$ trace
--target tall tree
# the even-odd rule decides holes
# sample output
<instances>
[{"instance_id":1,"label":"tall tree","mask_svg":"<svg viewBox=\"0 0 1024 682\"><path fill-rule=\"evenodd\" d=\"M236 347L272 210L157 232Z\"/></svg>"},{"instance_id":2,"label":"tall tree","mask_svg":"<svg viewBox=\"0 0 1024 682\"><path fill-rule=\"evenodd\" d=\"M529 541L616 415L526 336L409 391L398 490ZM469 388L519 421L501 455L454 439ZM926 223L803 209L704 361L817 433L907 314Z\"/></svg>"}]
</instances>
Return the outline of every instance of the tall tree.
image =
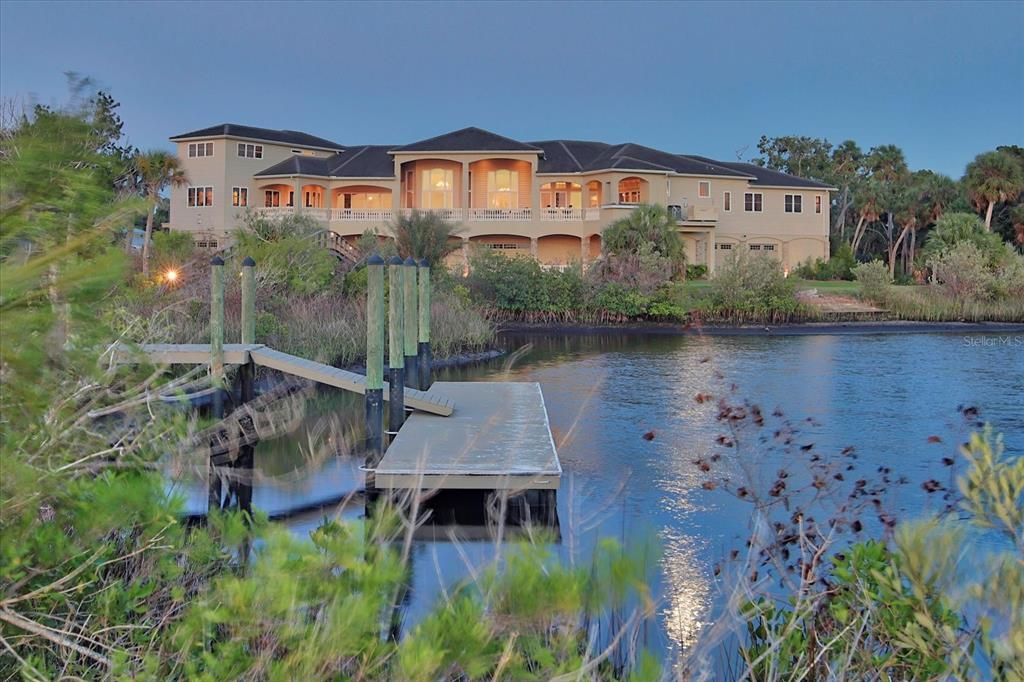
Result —
<instances>
[{"instance_id":1,"label":"tall tree","mask_svg":"<svg viewBox=\"0 0 1024 682\"><path fill-rule=\"evenodd\" d=\"M826 139L803 136L783 136L775 137L761 136L757 147L762 157L755 158L754 162L762 166L810 179L828 182L832 163L830 153L833 147Z\"/></svg>"},{"instance_id":2,"label":"tall tree","mask_svg":"<svg viewBox=\"0 0 1024 682\"><path fill-rule=\"evenodd\" d=\"M878 220L882 213L883 186L872 178L861 184L855 196L855 203L858 208L858 221L851 239L851 246L855 255L860 247L869 225Z\"/></svg>"},{"instance_id":3,"label":"tall tree","mask_svg":"<svg viewBox=\"0 0 1024 682\"><path fill-rule=\"evenodd\" d=\"M841 241L845 241L847 216L853 204L856 185L863 180L863 172L864 154L860 147L852 140L846 140L833 150L831 161L830 179L824 180L833 184L840 192L832 212L831 221L833 235L838 237Z\"/></svg>"},{"instance_id":4,"label":"tall tree","mask_svg":"<svg viewBox=\"0 0 1024 682\"><path fill-rule=\"evenodd\" d=\"M134 166L144 195L149 201L143 247L143 277L149 277L150 252L155 210L159 207L161 191L172 186L181 186L187 183L187 178L178 158L164 151L157 150L135 155ZM130 249L131 231L129 229L128 244L126 248Z\"/></svg>"},{"instance_id":5,"label":"tall tree","mask_svg":"<svg viewBox=\"0 0 1024 682\"><path fill-rule=\"evenodd\" d=\"M1017 199L1024 190L1024 169L1012 153L997 150L978 155L967 167L964 181L971 198L977 209L985 211L985 229L991 230L992 217L996 204Z\"/></svg>"}]
</instances>

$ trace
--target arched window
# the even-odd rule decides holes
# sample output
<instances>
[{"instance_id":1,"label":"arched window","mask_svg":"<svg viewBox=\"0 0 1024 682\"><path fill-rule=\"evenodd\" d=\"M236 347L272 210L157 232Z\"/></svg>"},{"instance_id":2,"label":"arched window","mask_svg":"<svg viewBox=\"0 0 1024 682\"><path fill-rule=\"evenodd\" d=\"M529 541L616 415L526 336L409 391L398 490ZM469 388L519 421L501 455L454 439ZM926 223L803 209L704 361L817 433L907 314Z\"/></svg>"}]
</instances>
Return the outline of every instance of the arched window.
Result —
<instances>
[{"instance_id":1,"label":"arched window","mask_svg":"<svg viewBox=\"0 0 1024 682\"><path fill-rule=\"evenodd\" d=\"M487 177L488 207L495 209L512 209L518 207L518 192L519 186L518 171L504 170L489 171Z\"/></svg>"},{"instance_id":2,"label":"arched window","mask_svg":"<svg viewBox=\"0 0 1024 682\"><path fill-rule=\"evenodd\" d=\"M637 204L641 203L641 190L643 181L639 178L625 178L619 182L619 204Z\"/></svg>"},{"instance_id":3,"label":"arched window","mask_svg":"<svg viewBox=\"0 0 1024 682\"><path fill-rule=\"evenodd\" d=\"M421 208L428 209L444 209L453 207L453 173L451 169L434 168L421 171Z\"/></svg>"}]
</instances>

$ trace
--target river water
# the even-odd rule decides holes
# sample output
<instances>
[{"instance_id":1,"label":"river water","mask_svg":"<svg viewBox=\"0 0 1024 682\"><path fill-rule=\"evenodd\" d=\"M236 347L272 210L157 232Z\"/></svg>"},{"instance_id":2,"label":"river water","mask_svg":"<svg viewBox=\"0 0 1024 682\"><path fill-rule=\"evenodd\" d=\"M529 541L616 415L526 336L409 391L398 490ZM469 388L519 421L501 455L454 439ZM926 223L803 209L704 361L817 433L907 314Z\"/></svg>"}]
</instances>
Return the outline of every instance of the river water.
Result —
<instances>
[{"instance_id":1,"label":"river water","mask_svg":"<svg viewBox=\"0 0 1024 682\"><path fill-rule=\"evenodd\" d=\"M858 454L856 469L870 473L887 466L907 481L886 494L886 505L899 518L911 518L943 507L942 497L922 491L921 481L937 478L949 484L951 470L942 464L971 429L957 409L969 405L1004 434L1007 451L1018 456L1024 449L1024 334L819 335L776 337L625 335L504 335L499 343L518 354L481 365L440 371L437 380L496 381L535 381L541 383L564 474L558 497L560 538L552 548L567 561L586 561L598 537L614 537L628 546L657 545L661 549L650 570L659 609L654 646L689 645L713 619L724 597L713 570L719 559L746 539L751 508L720 490L705 490L706 475L693 461L713 451L724 427L716 421L717 397L745 400L800 424L797 439L828 455L851 445ZM254 506L274 511L360 487L359 458L317 456L337 449L340 430L327 428L331 424L357 424L360 402L346 395L322 391L301 428L288 437L257 446ZM415 542L413 553L414 576L406 620L412 623L434 604L443 589L493 557L494 544L455 527L459 542L442 538ZM772 448L751 437L736 454L775 471L777 456L760 450ZM328 510L286 521L300 535L316 527ZM191 507L203 504L204 494L199 488L190 491ZM716 398L701 402L694 398L700 392Z\"/></svg>"}]
</instances>

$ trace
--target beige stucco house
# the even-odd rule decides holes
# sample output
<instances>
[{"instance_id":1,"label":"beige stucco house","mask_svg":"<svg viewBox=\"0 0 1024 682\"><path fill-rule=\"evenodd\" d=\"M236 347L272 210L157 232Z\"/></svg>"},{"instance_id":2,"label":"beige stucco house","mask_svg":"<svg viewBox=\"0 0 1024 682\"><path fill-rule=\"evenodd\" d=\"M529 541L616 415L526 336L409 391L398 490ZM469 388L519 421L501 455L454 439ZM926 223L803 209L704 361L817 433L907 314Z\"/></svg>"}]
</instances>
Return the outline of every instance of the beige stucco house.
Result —
<instances>
[{"instance_id":1,"label":"beige stucco house","mask_svg":"<svg viewBox=\"0 0 1024 682\"><path fill-rule=\"evenodd\" d=\"M246 211L282 212L304 211L318 218L336 237L353 240L370 228L387 235L388 225L398 213L415 209L435 211L462 226L463 254L474 243L511 252L527 253L554 267L599 256L603 229L642 202L668 205L685 240L689 263L705 263L711 270L734 249L745 249L778 258L788 270L808 258L828 258L829 186L746 163L717 161L699 156L671 153L631 143L619 144L573 140L519 141L472 127L404 145L341 145L300 132L225 124L174 136L189 185L172 189L169 229L192 232L199 246L224 247Z\"/></svg>"}]
</instances>

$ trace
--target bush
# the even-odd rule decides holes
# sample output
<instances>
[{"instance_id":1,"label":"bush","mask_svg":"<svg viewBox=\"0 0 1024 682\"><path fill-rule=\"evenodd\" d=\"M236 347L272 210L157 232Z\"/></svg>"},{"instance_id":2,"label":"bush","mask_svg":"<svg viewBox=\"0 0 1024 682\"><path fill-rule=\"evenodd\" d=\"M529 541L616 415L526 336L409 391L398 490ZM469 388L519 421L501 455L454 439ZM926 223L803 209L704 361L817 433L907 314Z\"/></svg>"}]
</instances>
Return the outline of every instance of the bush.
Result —
<instances>
[{"instance_id":1,"label":"bush","mask_svg":"<svg viewBox=\"0 0 1024 682\"><path fill-rule=\"evenodd\" d=\"M863 297L870 300L884 301L892 283L892 279L885 263L876 260L856 266L853 271L854 277L861 285Z\"/></svg>"},{"instance_id":2,"label":"bush","mask_svg":"<svg viewBox=\"0 0 1024 682\"><path fill-rule=\"evenodd\" d=\"M401 215L390 225L395 238L395 244L399 256L404 258L412 257L417 260L426 258L432 266L440 267L446 256L459 248L455 239L462 231L459 227L446 221L435 213L414 210L410 213Z\"/></svg>"},{"instance_id":3,"label":"bush","mask_svg":"<svg viewBox=\"0 0 1024 682\"><path fill-rule=\"evenodd\" d=\"M689 280L695 280L704 279L708 273L708 268L705 264L686 265L686 278Z\"/></svg>"},{"instance_id":4,"label":"bush","mask_svg":"<svg viewBox=\"0 0 1024 682\"><path fill-rule=\"evenodd\" d=\"M662 255L650 244L642 244L634 252L622 253L610 253L595 261L586 272L593 286L598 287L606 283L616 283L628 288L635 289L646 295L651 294L673 277L674 265L671 259Z\"/></svg>"},{"instance_id":5,"label":"bush","mask_svg":"<svg viewBox=\"0 0 1024 682\"><path fill-rule=\"evenodd\" d=\"M960 243L971 243L989 260L999 259L1003 251L1003 242L999 236L986 231L980 218L972 213L946 213L939 218L930 232L923 248L923 254L926 260L931 260L949 251Z\"/></svg>"},{"instance_id":6,"label":"bush","mask_svg":"<svg viewBox=\"0 0 1024 682\"><path fill-rule=\"evenodd\" d=\"M152 252L153 262L158 270L172 266L179 267L191 259L195 252L192 236L186 232L171 232L157 231L152 236Z\"/></svg>"},{"instance_id":7,"label":"bush","mask_svg":"<svg viewBox=\"0 0 1024 682\"><path fill-rule=\"evenodd\" d=\"M650 300L637 290L629 288L619 283L611 282L601 288L595 299L595 306L600 309L616 315L620 315L629 318L635 318L643 316L647 311Z\"/></svg>"},{"instance_id":8,"label":"bush","mask_svg":"<svg viewBox=\"0 0 1024 682\"><path fill-rule=\"evenodd\" d=\"M933 273L934 283L942 287L943 294L959 300L982 300L992 297L995 278L989 266L989 258L972 241L962 241L928 260L928 264Z\"/></svg>"},{"instance_id":9,"label":"bush","mask_svg":"<svg viewBox=\"0 0 1024 682\"><path fill-rule=\"evenodd\" d=\"M702 305L703 312L712 318L734 321L759 322L781 322L795 319L800 313L809 314L795 299L795 282L786 278L779 261L771 258L750 255L746 252L740 251L731 255L712 278L707 302Z\"/></svg>"},{"instance_id":10,"label":"bush","mask_svg":"<svg viewBox=\"0 0 1024 682\"><path fill-rule=\"evenodd\" d=\"M798 278L822 281L839 280L854 280L853 270L857 263L850 245L844 243L836 251L828 261L819 258L812 261L809 259L795 268L792 274Z\"/></svg>"},{"instance_id":11,"label":"bush","mask_svg":"<svg viewBox=\"0 0 1024 682\"><path fill-rule=\"evenodd\" d=\"M280 287L298 294L311 294L321 291L332 280L338 262L323 246L321 239L323 231L319 222L314 218L302 213L293 213L278 217L270 217L250 212L246 214L243 228L238 231L235 253L239 258L252 257L256 262L256 278L262 287L272 289Z\"/></svg>"}]
</instances>

